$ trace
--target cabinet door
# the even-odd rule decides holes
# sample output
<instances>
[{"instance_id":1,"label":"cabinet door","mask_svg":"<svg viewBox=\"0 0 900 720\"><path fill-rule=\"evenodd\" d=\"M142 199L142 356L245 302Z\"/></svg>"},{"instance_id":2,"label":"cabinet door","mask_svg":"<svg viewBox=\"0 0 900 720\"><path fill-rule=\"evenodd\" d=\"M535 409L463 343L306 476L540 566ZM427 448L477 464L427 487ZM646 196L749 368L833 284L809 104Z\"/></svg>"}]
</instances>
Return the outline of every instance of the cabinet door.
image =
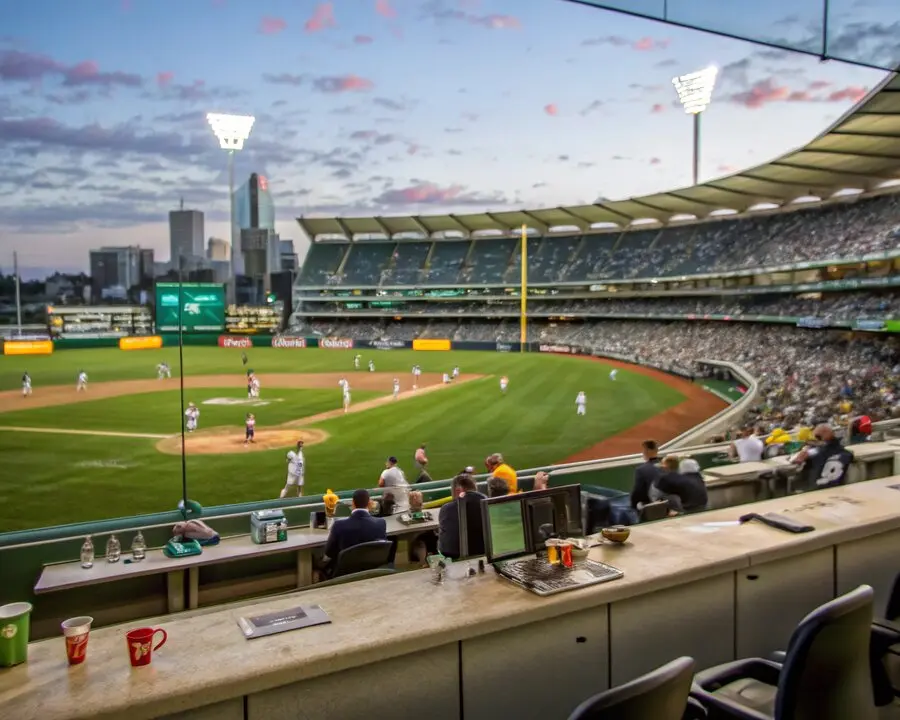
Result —
<instances>
[{"instance_id":1,"label":"cabinet door","mask_svg":"<svg viewBox=\"0 0 900 720\"><path fill-rule=\"evenodd\" d=\"M612 686L616 686L634 679L680 656L694 657L698 670L734 660L734 572L613 603L610 608Z\"/></svg>"},{"instance_id":2,"label":"cabinet door","mask_svg":"<svg viewBox=\"0 0 900 720\"><path fill-rule=\"evenodd\" d=\"M558 617L550 616L540 622L463 641L461 651L464 716L466 720L495 720L499 718L564 718L583 700L608 688L608 607L604 605L592 609Z\"/></svg>"},{"instance_id":3,"label":"cabinet door","mask_svg":"<svg viewBox=\"0 0 900 720\"><path fill-rule=\"evenodd\" d=\"M411 718L426 717L430 720L459 720L459 648L457 642L437 648L387 660L374 659L371 664L247 696L247 720L270 720L277 718L296 720L320 720L327 718L346 720L372 720L376 718Z\"/></svg>"},{"instance_id":4,"label":"cabinet door","mask_svg":"<svg viewBox=\"0 0 900 720\"><path fill-rule=\"evenodd\" d=\"M834 597L835 576L834 571L834 547L790 558L756 565L737 573L737 658L764 657L775 651L785 649L794 629L807 614Z\"/></svg>"},{"instance_id":5,"label":"cabinet door","mask_svg":"<svg viewBox=\"0 0 900 720\"><path fill-rule=\"evenodd\" d=\"M230 700L203 707L164 716L161 720L245 720L244 715L244 697L239 697Z\"/></svg>"},{"instance_id":6,"label":"cabinet door","mask_svg":"<svg viewBox=\"0 0 900 720\"><path fill-rule=\"evenodd\" d=\"M836 549L836 585L838 594L844 594L863 584L871 585L875 591L874 612L876 617L883 616L895 579L900 573L900 531L892 531L863 539L838 545Z\"/></svg>"}]
</instances>

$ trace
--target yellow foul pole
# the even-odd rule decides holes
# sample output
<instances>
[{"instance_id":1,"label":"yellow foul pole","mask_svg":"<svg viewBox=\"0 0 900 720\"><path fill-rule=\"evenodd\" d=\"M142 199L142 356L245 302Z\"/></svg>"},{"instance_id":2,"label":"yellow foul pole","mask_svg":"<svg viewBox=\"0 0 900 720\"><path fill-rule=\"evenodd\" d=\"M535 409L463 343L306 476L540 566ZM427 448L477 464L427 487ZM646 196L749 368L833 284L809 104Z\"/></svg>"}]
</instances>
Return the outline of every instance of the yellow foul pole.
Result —
<instances>
[{"instance_id":1,"label":"yellow foul pole","mask_svg":"<svg viewBox=\"0 0 900 720\"><path fill-rule=\"evenodd\" d=\"M523 224L521 230L521 272L520 295L521 299L520 312L520 352L525 352L527 344L527 264L528 257L527 252L527 226Z\"/></svg>"}]
</instances>

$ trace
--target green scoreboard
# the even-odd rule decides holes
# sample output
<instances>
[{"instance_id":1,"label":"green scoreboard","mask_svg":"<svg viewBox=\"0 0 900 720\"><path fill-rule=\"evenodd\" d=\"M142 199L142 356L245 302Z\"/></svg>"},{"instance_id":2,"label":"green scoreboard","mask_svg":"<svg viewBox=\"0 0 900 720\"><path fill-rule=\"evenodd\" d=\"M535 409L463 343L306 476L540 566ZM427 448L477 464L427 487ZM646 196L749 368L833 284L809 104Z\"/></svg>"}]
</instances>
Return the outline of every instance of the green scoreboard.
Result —
<instances>
[{"instance_id":1,"label":"green scoreboard","mask_svg":"<svg viewBox=\"0 0 900 720\"><path fill-rule=\"evenodd\" d=\"M179 308L184 332L223 332L225 328L225 294L224 285L215 283L156 283L156 322L157 332L179 332Z\"/></svg>"}]
</instances>

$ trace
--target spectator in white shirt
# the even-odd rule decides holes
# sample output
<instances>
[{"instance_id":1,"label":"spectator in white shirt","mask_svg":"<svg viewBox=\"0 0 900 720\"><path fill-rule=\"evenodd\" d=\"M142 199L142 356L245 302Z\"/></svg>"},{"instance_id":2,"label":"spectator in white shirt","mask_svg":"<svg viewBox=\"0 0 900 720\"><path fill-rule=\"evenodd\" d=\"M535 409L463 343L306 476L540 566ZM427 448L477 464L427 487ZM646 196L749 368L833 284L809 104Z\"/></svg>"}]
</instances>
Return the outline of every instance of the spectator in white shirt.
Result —
<instances>
[{"instance_id":1,"label":"spectator in white shirt","mask_svg":"<svg viewBox=\"0 0 900 720\"><path fill-rule=\"evenodd\" d=\"M737 459L739 463L754 462L758 462L762 460L765 447L764 441L754 434L753 428L749 427L743 429L742 433L742 437L734 441L731 445L730 452L730 456Z\"/></svg>"}]
</instances>

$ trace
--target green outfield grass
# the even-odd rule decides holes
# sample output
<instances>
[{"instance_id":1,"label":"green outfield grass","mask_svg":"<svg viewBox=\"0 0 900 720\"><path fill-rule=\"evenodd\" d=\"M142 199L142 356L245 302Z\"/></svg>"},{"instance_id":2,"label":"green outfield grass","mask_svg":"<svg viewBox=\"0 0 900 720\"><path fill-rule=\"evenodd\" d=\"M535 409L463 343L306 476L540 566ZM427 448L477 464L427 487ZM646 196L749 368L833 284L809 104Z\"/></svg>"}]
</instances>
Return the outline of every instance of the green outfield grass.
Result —
<instances>
[{"instance_id":1,"label":"green outfield grass","mask_svg":"<svg viewBox=\"0 0 900 720\"><path fill-rule=\"evenodd\" d=\"M425 372L445 372L458 364L464 372L489 377L315 424L331 436L326 442L307 448L307 494L321 494L326 488L343 489L374 485L387 455L397 455L408 474L412 474L412 454L420 442L427 442L433 478L449 477L468 463L480 468L487 453L502 452L515 468L551 464L683 401L682 394L655 380L623 369L613 383L603 363L551 355L466 352L359 351L364 361L373 358L379 371L396 372L408 388L410 367L417 362ZM177 395L170 387L162 392L84 402L71 405L0 413L0 532L173 509L181 495L181 457L158 453L153 439L11 432L1 426L16 426L155 433L177 432L182 423ZM18 389L22 371L30 371L36 394L49 385L72 385L79 370L89 372L91 385L112 380L155 378L155 365L165 358L177 376L177 350L128 352L106 349L63 351L49 357L0 357L0 388ZM186 463L189 496L207 506L276 498L286 475L285 451L278 451L189 456ZM352 372L353 351L256 349L249 351L250 366L261 373ZM338 390L281 390L267 383L262 395L285 400L255 410L261 426L312 415L337 407ZM184 348L185 375L244 373L239 351L199 347ZM201 405L201 428L217 425L240 425L246 407ZM224 389L190 390L188 399L240 396L240 391ZM574 399L581 389L588 395L588 416L576 417ZM504 373L511 379L508 395L500 396L497 378ZM354 403L373 395L354 391Z\"/></svg>"}]
</instances>

